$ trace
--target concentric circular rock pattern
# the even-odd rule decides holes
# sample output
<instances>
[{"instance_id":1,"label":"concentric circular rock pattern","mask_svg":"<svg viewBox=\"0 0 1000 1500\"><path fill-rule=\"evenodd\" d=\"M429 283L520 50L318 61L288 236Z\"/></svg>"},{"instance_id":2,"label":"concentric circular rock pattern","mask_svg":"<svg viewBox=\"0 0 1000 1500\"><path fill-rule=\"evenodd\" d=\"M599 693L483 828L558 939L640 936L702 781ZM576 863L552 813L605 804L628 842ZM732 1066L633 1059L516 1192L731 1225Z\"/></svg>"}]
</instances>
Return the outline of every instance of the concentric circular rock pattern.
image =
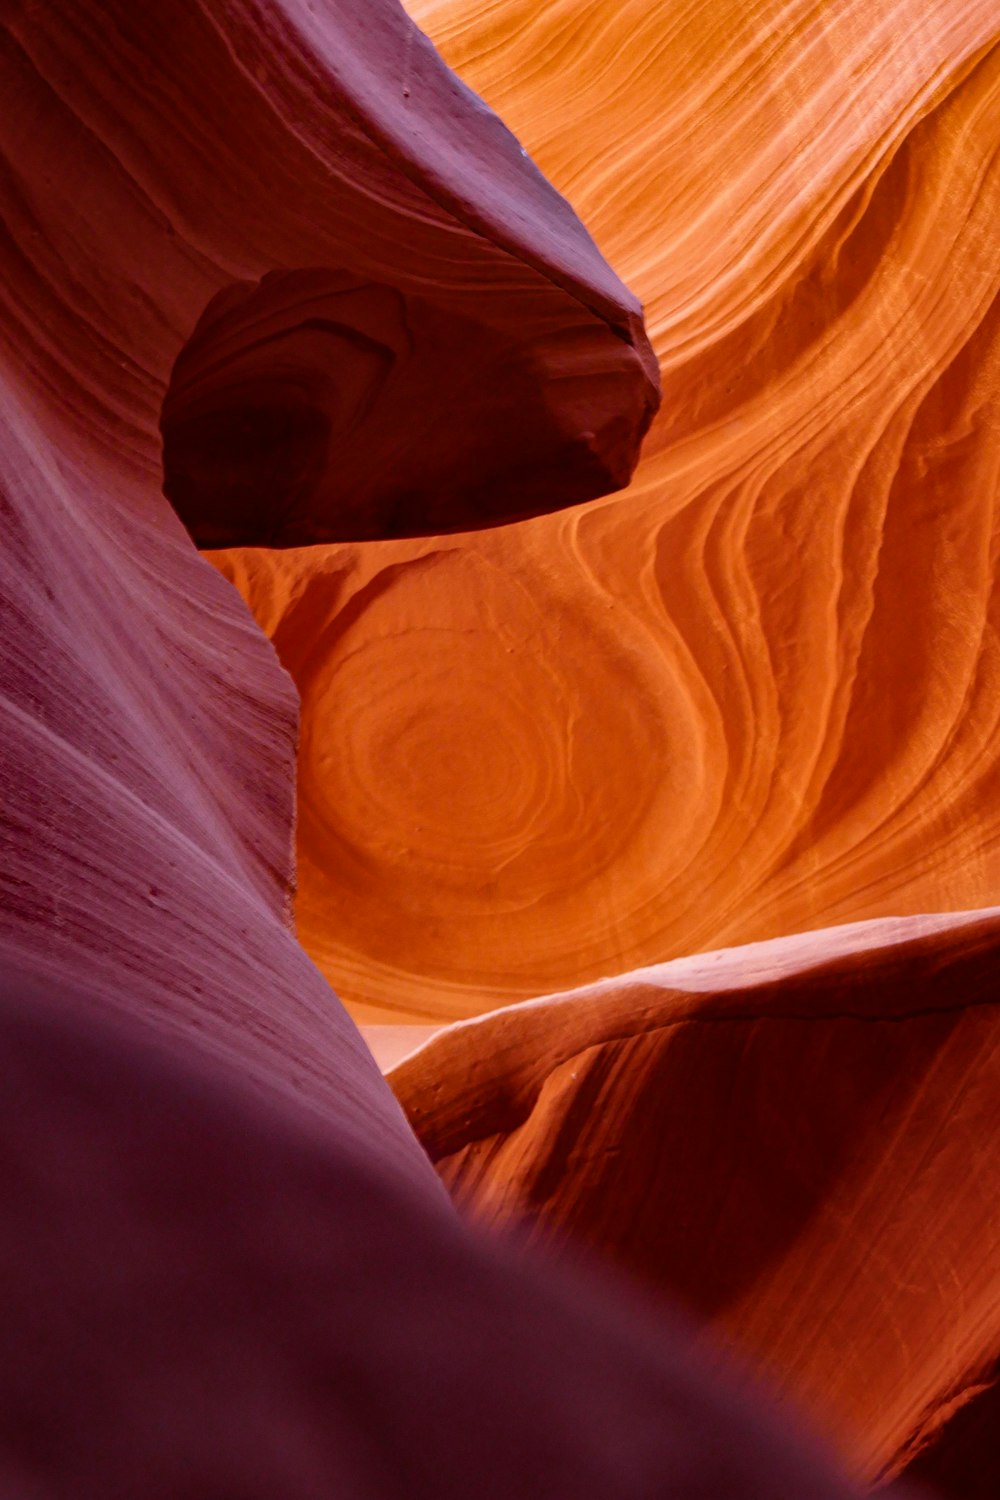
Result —
<instances>
[{"instance_id":1,"label":"concentric circular rock pattern","mask_svg":"<svg viewBox=\"0 0 1000 1500\"><path fill-rule=\"evenodd\" d=\"M275 644L303 694L299 820L299 935L330 971L349 963L341 981L349 993L391 985L399 1006L419 1010L431 975L440 982L442 1013L462 1014L465 990L488 971L498 997L509 983L538 988L539 965L549 981L579 960L579 901L594 915L586 956L596 964L615 941L616 911L656 901L658 834L683 815L691 828L699 806L683 793L700 775L703 733L682 686L651 671L647 635L625 606L589 619L572 596L562 600L550 570L506 567L503 550L437 545L400 566L361 554L315 574L274 631ZM227 563L245 588L260 587L261 567L295 569L298 555L265 560L246 554ZM581 684L573 701L563 692L568 672Z\"/></svg>"},{"instance_id":2,"label":"concentric circular rock pattern","mask_svg":"<svg viewBox=\"0 0 1000 1500\"><path fill-rule=\"evenodd\" d=\"M465 77L496 105L587 221L603 251L641 295L663 375L664 401L630 490L605 502L451 544L389 544L374 561L355 548L219 558L269 631L303 695L299 925L307 946L363 1019L440 1021L676 955L874 916L966 909L990 902L1000 886L998 653L995 520L1000 474L1000 265L993 228L1000 203L1000 59L995 8L985 2L771 7L742 1L707 13L701 5L565 3L536 8L414 2L413 11Z\"/></svg>"},{"instance_id":3,"label":"concentric circular rock pattern","mask_svg":"<svg viewBox=\"0 0 1000 1500\"><path fill-rule=\"evenodd\" d=\"M987 0L699 4L411 0L448 60L498 107L641 298L663 378L663 401L630 489L612 498L488 534L276 554L232 551L215 559L242 590L302 692L298 917L300 936L364 1022L385 1023L386 1052L425 1043L389 1074L400 1101L454 1197L489 1225L513 1223L569 1260L596 1252L681 1302L812 1410L863 1482L885 1484L910 1463L957 1500L979 1500L995 1469L994 1413L1000 1364L997 983L1000 870L1000 597L996 585L1000 449L1000 21Z\"/></svg>"}]
</instances>

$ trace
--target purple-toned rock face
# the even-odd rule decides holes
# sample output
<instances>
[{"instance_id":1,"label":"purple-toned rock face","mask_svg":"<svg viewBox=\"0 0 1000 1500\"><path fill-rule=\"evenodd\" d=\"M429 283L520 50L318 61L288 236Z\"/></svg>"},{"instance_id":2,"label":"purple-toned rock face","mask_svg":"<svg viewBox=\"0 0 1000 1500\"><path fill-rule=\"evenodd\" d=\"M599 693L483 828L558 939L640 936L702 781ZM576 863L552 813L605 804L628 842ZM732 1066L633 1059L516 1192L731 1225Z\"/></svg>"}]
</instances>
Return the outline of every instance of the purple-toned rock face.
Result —
<instances>
[{"instance_id":1,"label":"purple-toned rock face","mask_svg":"<svg viewBox=\"0 0 1000 1500\"><path fill-rule=\"evenodd\" d=\"M658 399L658 374L635 299L611 272L571 209L538 173L507 129L459 82L396 4L164 1L138 8L121 0L73 0L54 8L13 0L4 7L3 78L8 159L14 164L0 264L13 302L6 360L17 379L124 470L140 464L149 494L164 430L167 492L200 545L296 543L474 527L591 498L627 482Z\"/></svg>"},{"instance_id":2,"label":"purple-toned rock face","mask_svg":"<svg viewBox=\"0 0 1000 1500\"><path fill-rule=\"evenodd\" d=\"M374 1144L353 1142L338 1124L260 1101L215 1069L183 1067L176 1055L151 1051L134 1034L85 1019L79 995L46 993L7 976L0 1000L0 1296L0 1490L12 1500L107 1500L108 1496L321 1500L456 1500L565 1495L581 1500L804 1500L848 1500L848 1494L794 1438L755 1411L669 1321L627 1306L608 1284L556 1275L472 1234L427 1185L405 1184Z\"/></svg>"},{"instance_id":3,"label":"purple-toned rock face","mask_svg":"<svg viewBox=\"0 0 1000 1500\"><path fill-rule=\"evenodd\" d=\"M479 464L556 465L569 447L623 483L655 398L656 373L635 301L609 270L568 206L544 181L503 126L450 72L394 3L321 5L68 3L52 9L16 0L4 7L0 49L6 181L0 264L7 297L7 333L0 355L0 491L3 495L1 707L6 758L0 948L83 983L91 1005L133 1014L184 1046L233 1060L263 1088L288 1092L396 1145L400 1165L434 1180L360 1039L290 932L296 695L238 597L196 553L161 491L164 481L191 532L203 539L292 540L373 529L497 519L507 499L472 478ZM409 499L398 489L408 450L391 448L411 407L426 431L419 485ZM451 492L438 484L461 401L476 413Z\"/></svg>"}]
</instances>

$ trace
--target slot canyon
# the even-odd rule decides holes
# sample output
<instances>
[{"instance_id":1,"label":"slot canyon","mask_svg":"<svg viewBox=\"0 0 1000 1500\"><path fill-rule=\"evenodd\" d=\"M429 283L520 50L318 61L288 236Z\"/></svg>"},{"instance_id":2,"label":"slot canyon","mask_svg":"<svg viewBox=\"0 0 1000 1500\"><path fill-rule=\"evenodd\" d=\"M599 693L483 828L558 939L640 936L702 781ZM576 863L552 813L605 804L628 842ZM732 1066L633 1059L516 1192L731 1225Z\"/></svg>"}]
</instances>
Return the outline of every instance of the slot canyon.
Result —
<instances>
[{"instance_id":1,"label":"slot canyon","mask_svg":"<svg viewBox=\"0 0 1000 1500\"><path fill-rule=\"evenodd\" d=\"M705 1500L996 1500L1000 1479L1000 22L994 0L404 0L0 0L0 295L0 1391L0 1492L14 1500L421 1500Z\"/></svg>"}]
</instances>

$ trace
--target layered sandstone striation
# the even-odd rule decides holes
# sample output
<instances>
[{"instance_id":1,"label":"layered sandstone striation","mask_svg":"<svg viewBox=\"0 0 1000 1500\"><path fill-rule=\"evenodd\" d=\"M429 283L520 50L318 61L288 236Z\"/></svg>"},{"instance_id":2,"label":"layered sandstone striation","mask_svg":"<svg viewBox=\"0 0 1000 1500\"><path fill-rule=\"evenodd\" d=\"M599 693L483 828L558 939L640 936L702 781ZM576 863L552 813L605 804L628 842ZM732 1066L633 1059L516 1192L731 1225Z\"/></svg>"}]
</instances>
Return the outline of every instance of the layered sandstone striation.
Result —
<instances>
[{"instance_id":1,"label":"layered sandstone striation","mask_svg":"<svg viewBox=\"0 0 1000 1500\"><path fill-rule=\"evenodd\" d=\"M12 0L2 14L4 225L0 246L5 341L0 360L0 481L4 503L2 661L5 821L0 944L15 965L73 974L96 1004L131 1012L323 1107L374 1115L403 1160L423 1165L357 1035L290 933L296 694L238 597L199 557L163 495L164 486L194 538L264 541L494 519L501 501L473 483L478 464L497 471L497 433L484 418L484 387L503 386L504 460L560 468L571 499L624 480L655 401L656 381L636 302L605 265L585 231L497 119L449 72L417 29L389 3L360 16L352 6L67 4L51 10ZM450 399L420 476L404 453L430 423L403 431L414 382ZM450 426L463 433L446 512L420 499L445 460ZM394 427L400 445L386 456L398 490L357 457ZM326 481L329 446L346 462L353 442L356 476L341 494ZM510 492L516 510L550 502L527 484Z\"/></svg>"},{"instance_id":2,"label":"layered sandstone striation","mask_svg":"<svg viewBox=\"0 0 1000 1500\"><path fill-rule=\"evenodd\" d=\"M617 1287L530 1265L461 1223L352 1022L292 934L295 690L237 595L198 554L193 540L286 541L491 521L623 483L656 400L656 381L635 303L499 121L450 75L417 31L391 3L65 3L8 0L0 12L3 345L0 351L0 1073L0 1490L35 1500L105 1500L109 1496L497 1496L569 1491L582 1497L812 1495L847 1500L846 1486L690 1347L690 1333L647 1318ZM452 489L441 488L446 445L431 434L417 461L406 412L427 424L435 390L458 431ZM385 444L386 467L361 465L356 444ZM490 491L491 474L536 476ZM334 449L351 484L333 483Z\"/></svg>"},{"instance_id":3,"label":"layered sandstone striation","mask_svg":"<svg viewBox=\"0 0 1000 1500\"><path fill-rule=\"evenodd\" d=\"M995 1473L994 1380L1000 1349L1000 1206L994 1165L1000 1145L1000 1032L997 1009L1000 912L870 922L667 963L446 1028L389 1074L411 1121L455 1198L489 1226L515 1222L534 1239L554 1244L568 1261L595 1252L681 1304L814 1413L858 1476L870 1483L893 1476L960 1413L919 1467L953 1496L978 1496L969 1478Z\"/></svg>"},{"instance_id":4,"label":"layered sandstone striation","mask_svg":"<svg viewBox=\"0 0 1000 1500\"><path fill-rule=\"evenodd\" d=\"M1000 874L994 513L998 475L997 260L993 230L1000 192L1000 29L992 3L755 4L561 3L545 7L414 0L413 10L461 73L494 104L581 213L605 253L643 299L665 392L632 487L622 496L497 532L366 549L349 545L277 557L241 551L218 559L249 600L302 693L299 929L307 947L365 1021L439 1023L685 953L877 916L972 908L994 900Z\"/></svg>"},{"instance_id":5,"label":"layered sandstone striation","mask_svg":"<svg viewBox=\"0 0 1000 1500\"><path fill-rule=\"evenodd\" d=\"M515 1220L570 1261L598 1254L677 1302L815 1415L865 1483L890 1479L941 1430L919 1468L959 1496L984 1472L1000 1351L996 1145L997 652L994 517L998 480L1000 26L987 0L697 5L412 1L450 60L510 118L512 136L390 0L6 1L0 13L3 346L0 352L0 1164L7 1187L0 1223L0 1475L7 1490L50 1500L120 1493L404 1496L845 1496L848 1491L658 1305L633 1305L616 1283L528 1262L482 1230ZM385 1080L293 929L297 688L300 698L297 923L307 950L393 1052L456 1017ZM647 306L652 348L634 297L527 155L529 146ZM480 1223L461 1223L440 1180Z\"/></svg>"}]
</instances>

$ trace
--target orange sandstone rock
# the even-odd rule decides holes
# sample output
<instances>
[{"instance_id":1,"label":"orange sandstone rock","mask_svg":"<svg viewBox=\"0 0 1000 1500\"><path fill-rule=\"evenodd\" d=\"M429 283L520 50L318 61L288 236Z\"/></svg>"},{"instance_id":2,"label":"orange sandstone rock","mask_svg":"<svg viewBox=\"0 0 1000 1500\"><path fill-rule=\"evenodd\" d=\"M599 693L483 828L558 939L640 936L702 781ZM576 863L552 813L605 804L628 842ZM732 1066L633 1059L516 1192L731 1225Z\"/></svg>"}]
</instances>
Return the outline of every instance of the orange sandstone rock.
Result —
<instances>
[{"instance_id":1,"label":"orange sandstone rock","mask_svg":"<svg viewBox=\"0 0 1000 1500\"><path fill-rule=\"evenodd\" d=\"M681 1302L811 1409L862 1481L895 1475L966 1399L991 1381L1000 1349L1000 1201L995 1164L1000 1143L1000 1035L997 982L1000 913L993 911L869 923L666 963L569 993L532 1001L445 1029L389 1074L398 1097L451 1192L487 1225L516 1221L571 1261L593 1250ZM973 1425L971 1463L960 1432L945 1434L940 1473L959 1475L990 1464L996 1436Z\"/></svg>"},{"instance_id":2,"label":"orange sandstone rock","mask_svg":"<svg viewBox=\"0 0 1000 1500\"><path fill-rule=\"evenodd\" d=\"M230 553L214 559L243 591L302 693L299 931L307 947L363 1020L440 1022L681 954L876 916L971 908L995 900L1000 878L995 510L1000 472L1000 266L993 229L1000 206L1000 31L994 4L904 0L810 6L580 3L493 6L415 2L414 11L469 80L499 106L643 298L664 381L664 402L633 485L623 496L491 534L293 554Z\"/></svg>"},{"instance_id":3,"label":"orange sandstone rock","mask_svg":"<svg viewBox=\"0 0 1000 1500\"><path fill-rule=\"evenodd\" d=\"M478 463L494 466L480 383L506 374L506 396L494 406L508 463L581 461L566 485L622 482L655 399L655 379L637 308L575 218L502 125L449 71L399 8L381 4L361 25L353 6L159 3L137 8L120 0L46 7L10 0L0 26L4 224L0 258L5 337L0 359L0 484L3 496L0 704L5 752L0 951L82 982L94 1003L128 1011L322 1108L357 1109L434 1186L355 1030L290 934L295 694L238 598L198 556L163 495L161 422L166 436L166 485L193 535L256 541L338 532L338 505L348 534L418 523L421 485L405 504L386 489L340 497L318 482L316 432L333 432L342 458L366 421L383 440L395 420L379 414L384 383L423 381L451 413L425 444L429 473L445 459L444 436L461 409L470 419L447 519L493 519L497 504L468 488ZM284 491L271 484L286 458L294 459Z\"/></svg>"}]
</instances>

